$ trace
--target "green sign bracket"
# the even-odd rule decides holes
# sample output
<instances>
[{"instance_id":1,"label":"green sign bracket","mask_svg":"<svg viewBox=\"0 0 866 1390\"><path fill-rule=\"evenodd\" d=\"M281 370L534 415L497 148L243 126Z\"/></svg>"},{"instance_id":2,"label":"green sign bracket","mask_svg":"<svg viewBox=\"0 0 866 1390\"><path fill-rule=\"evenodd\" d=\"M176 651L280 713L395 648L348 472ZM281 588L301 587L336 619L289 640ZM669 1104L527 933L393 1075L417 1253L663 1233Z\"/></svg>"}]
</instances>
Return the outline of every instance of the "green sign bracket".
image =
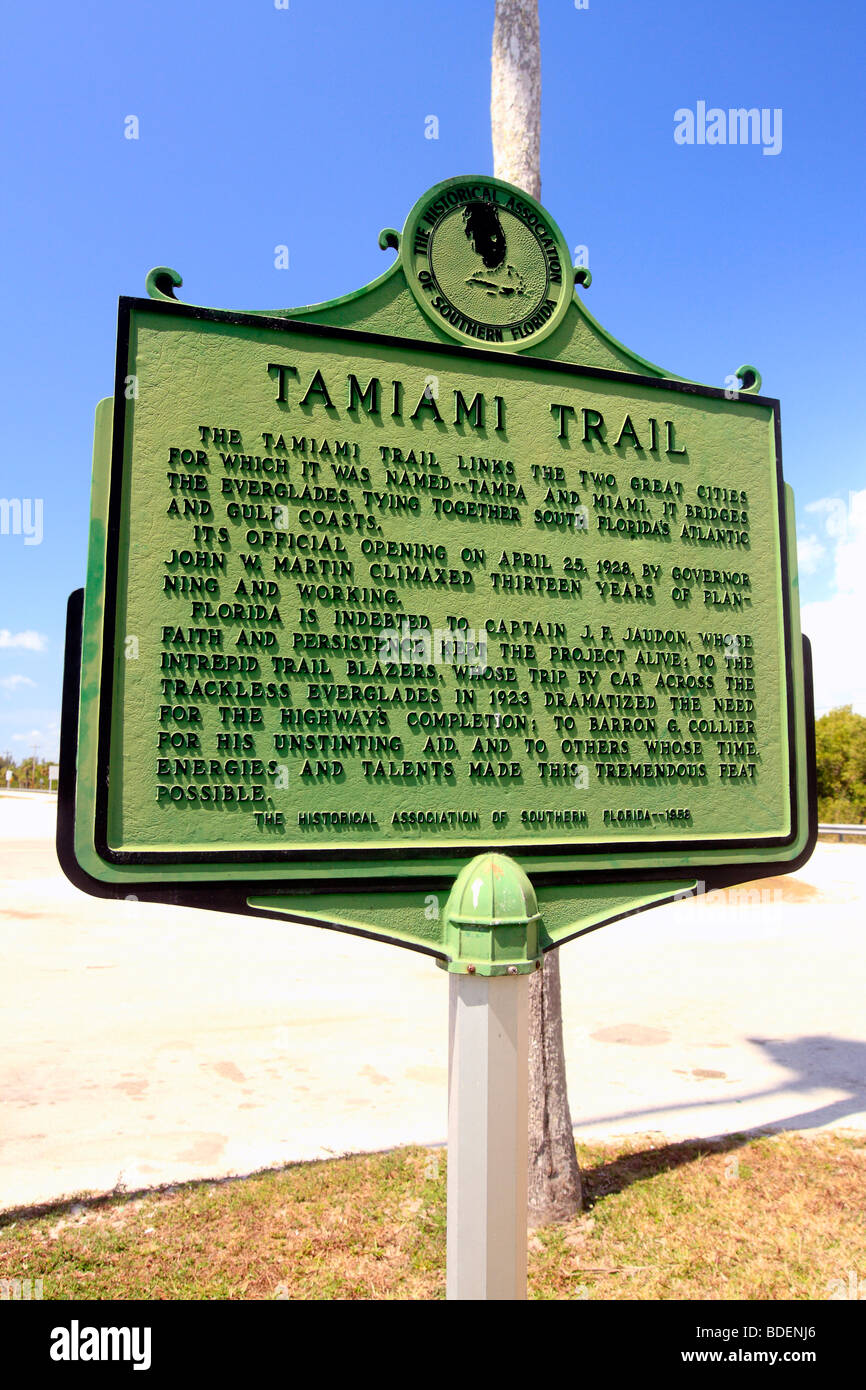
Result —
<instances>
[{"instance_id":1,"label":"green sign bracket","mask_svg":"<svg viewBox=\"0 0 866 1390\"><path fill-rule=\"evenodd\" d=\"M536 891L520 865L508 856L492 853L475 856L460 872L443 907L439 894L417 892L382 895L358 894L348 912L345 894L250 897L247 902L251 910L309 925L338 926L345 931L407 946L433 955L447 972L489 976L531 973L541 965L542 953L592 929L673 899L691 896L697 889L697 880L637 884L592 884L543 887Z\"/></svg>"}]
</instances>

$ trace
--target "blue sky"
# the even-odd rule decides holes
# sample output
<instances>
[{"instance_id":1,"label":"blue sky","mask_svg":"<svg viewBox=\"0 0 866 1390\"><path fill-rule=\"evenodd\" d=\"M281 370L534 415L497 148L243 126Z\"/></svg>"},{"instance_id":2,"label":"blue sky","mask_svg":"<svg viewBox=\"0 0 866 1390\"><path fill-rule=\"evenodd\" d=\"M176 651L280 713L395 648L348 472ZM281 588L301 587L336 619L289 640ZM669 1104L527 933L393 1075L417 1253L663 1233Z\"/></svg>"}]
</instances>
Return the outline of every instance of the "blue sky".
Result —
<instances>
[{"instance_id":1,"label":"blue sky","mask_svg":"<svg viewBox=\"0 0 866 1390\"><path fill-rule=\"evenodd\" d=\"M239 309L289 307L346 293L382 272L388 261L376 244L381 226L399 226L424 188L455 174L491 171L488 75L494 0L417 2L329 0L175 1L127 7L91 0L87 6L13 7L5 19L2 265L5 269L0 497L42 500L42 540L0 533L0 752L56 754L65 597L84 580L93 407L111 391L117 296L143 293L146 271L158 263L178 268L190 301ZM866 713L866 663L859 634L865 602L866 472L861 416L865 356L863 335L865 8L853 0L760 0L746 9L644 0L541 0L543 84L542 197L572 246L586 245L594 280L586 304L615 337L673 371L718 385L743 361L760 367L765 393L781 397L785 471L797 494L803 563L804 627L816 639L818 709L849 701ZM759 145L680 145L674 139L675 111L706 106L781 109L782 149L768 156ZM289 270L275 269L274 247L289 246ZM129 115L139 118L139 139L124 138ZM424 138L430 114L438 118L438 140Z\"/></svg>"}]
</instances>

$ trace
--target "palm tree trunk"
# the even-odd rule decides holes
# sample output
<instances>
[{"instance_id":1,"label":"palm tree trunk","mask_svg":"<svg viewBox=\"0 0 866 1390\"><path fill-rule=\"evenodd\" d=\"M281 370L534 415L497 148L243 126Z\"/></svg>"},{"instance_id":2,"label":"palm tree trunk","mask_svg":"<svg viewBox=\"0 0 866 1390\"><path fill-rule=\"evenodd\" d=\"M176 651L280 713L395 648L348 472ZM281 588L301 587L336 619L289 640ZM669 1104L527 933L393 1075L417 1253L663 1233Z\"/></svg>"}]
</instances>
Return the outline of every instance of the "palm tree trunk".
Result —
<instances>
[{"instance_id":1,"label":"palm tree trunk","mask_svg":"<svg viewBox=\"0 0 866 1390\"><path fill-rule=\"evenodd\" d=\"M530 980L529 1028L530 1038L529 1115L529 1222L532 1227L566 1219L582 1208L582 1186L576 1156L566 1082L558 950L547 952L543 967ZM492 55L491 118L495 174L540 200L540 119L541 83L538 0L496 0Z\"/></svg>"}]
</instances>

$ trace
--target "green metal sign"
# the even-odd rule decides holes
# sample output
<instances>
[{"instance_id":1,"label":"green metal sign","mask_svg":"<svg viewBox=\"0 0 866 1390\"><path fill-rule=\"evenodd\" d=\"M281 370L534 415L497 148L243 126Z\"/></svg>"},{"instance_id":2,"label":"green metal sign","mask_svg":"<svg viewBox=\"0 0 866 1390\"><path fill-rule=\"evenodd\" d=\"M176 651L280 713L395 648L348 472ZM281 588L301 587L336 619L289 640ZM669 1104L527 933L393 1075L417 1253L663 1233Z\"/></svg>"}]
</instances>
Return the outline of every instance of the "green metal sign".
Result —
<instances>
[{"instance_id":1,"label":"green metal sign","mask_svg":"<svg viewBox=\"0 0 866 1390\"><path fill-rule=\"evenodd\" d=\"M87 890L289 915L366 932L494 973L594 924L704 882L733 882L789 866L809 852L813 817L802 644L797 611L792 500L781 474L778 402L760 395L756 370L741 367L738 391L714 389L663 372L613 341L583 308L562 234L542 207L511 186L480 176L441 183L415 205L403 230L379 238L400 253L387 274L355 294L310 308L271 314L224 312L178 303L174 271L151 272L148 300L120 300L116 394L97 409L90 553L80 648L71 622L61 781L61 861ZM465 910L421 889L448 885L479 854L495 879L510 855L540 889L536 950L468 951Z\"/></svg>"}]
</instances>

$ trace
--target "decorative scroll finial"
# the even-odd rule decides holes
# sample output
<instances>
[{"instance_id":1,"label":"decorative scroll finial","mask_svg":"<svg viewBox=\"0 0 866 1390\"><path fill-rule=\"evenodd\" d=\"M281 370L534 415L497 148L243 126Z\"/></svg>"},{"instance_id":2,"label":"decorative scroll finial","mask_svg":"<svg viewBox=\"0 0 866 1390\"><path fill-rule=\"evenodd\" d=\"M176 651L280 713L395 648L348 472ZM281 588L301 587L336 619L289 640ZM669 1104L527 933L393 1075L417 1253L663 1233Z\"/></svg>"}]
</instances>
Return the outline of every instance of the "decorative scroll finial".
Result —
<instances>
[{"instance_id":1,"label":"decorative scroll finial","mask_svg":"<svg viewBox=\"0 0 866 1390\"><path fill-rule=\"evenodd\" d=\"M735 375L740 380L742 392L751 392L756 394L760 392L762 381L761 375L753 365L745 364L737 368Z\"/></svg>"},{"instance_id":2,"label":"decorative scroll finial","mask_svg":"<svg viewBox=\"0 0 866 1390\"><path fill-rule=\"evenodd\" d=\"M182 276L172 268L166 267L156 267L149 272L146 278L146 290L149 297L155 300L177 302L174 290L183 284Z\"/></svg>"}]
</instances>

